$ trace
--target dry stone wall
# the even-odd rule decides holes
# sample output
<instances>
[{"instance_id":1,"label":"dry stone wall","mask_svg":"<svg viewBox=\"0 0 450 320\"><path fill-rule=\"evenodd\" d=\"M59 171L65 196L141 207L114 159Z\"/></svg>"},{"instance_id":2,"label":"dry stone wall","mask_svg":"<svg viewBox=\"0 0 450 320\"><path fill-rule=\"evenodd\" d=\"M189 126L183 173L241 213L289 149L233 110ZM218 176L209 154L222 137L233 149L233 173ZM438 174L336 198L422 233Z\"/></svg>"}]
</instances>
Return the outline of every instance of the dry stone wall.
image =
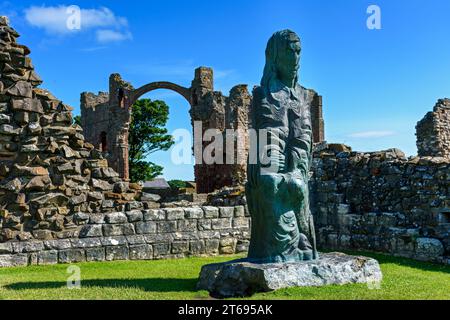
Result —
<instances>
[{"instance_id":1,"label":"dry stone wall","mask_svg":"<svg viewBox=\"0 0 450 320\"><path fill-rule=\"evenodd\" d=\"M17 43L18 33L9 26L6 17L1 17L0 22L0 68L1 72L0 85L0 241L39 239L45 240L74 237L78 230L77 220L81 214L120 211L133 207L149 208L153 204L132 202L141 198L140 186L123 182L115 171L108 166L108 162L93 145L85 141L82 128L73 124L71 108L52 95L49 91L37 87L43 82L36 73L29 57L30 51L27 47Z\"/></svg>"},{"instance_id":2,"label":"dry stone wall","mask_svg":"<svg viewBox=\"0 0 450 320\"><path fill-rule=\"evenodd\" d=\"M99 261L128 260L144 260L178 258L190 256L196 256L239 253L247 251L249 242L249 218L245 206L227 207L217 207L207 206L200 207L136 210L124 212L89 214L77 214L77 219L80 229L76 238L66 239L19 241L0 243L0 267L4 267Z\"/></svg>"},{"instance_id":3,"label":"dry stone wall","mask_svg":"<svg viewBox=\"0 0 450 320\"><path fill-rule=\"evenodd\" d=\"M316 152L314 162L314 177L311 184L313 199L316 228L319 244L322 248L370 250L423 260L449 263L450 249L450 159L435 157L417 157L406 159L403 153L396 149L379 152L364 153L352 152L348 147L335 145Z\"/></svg>"}]
</instances>

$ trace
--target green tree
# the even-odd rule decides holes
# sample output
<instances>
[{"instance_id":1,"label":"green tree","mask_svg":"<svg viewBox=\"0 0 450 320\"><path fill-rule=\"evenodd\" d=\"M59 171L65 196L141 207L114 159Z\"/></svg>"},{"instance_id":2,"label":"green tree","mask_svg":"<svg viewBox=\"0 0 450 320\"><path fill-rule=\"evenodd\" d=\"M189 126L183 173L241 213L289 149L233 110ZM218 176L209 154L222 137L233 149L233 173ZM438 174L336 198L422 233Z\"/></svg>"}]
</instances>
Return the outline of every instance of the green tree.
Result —
<instances>
[{"instance_id":1,"label":"green tree","mask_svg":"<svg viewBox=\"0 0 450 320\"><path fill-rule=\"evenodd\" d=\"M130 179L134 182L145 181L153 179L162 173L163 167L146 160L148 156L157 151L167 151L174 143L173 138L165 127L167 123L169 115L169 108L165 102L157 100L153 101L149 99L140 99L133 106L129 134L129 161Z\"/></svg>"}]
</instances>

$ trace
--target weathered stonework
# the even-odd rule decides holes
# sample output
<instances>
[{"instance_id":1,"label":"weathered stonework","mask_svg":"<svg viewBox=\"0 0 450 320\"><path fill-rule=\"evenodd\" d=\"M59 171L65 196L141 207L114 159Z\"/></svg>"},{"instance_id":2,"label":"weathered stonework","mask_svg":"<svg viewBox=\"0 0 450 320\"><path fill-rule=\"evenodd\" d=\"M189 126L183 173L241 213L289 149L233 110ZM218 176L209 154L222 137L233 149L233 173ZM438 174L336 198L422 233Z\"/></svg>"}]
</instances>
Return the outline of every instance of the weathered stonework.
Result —
<instances>
[{"instance_id":1,"label":"weathered stonework","mask_svg":"<svg viewBox=\"0 0 450 320\"><path fill-rule=\"evenodd\" d=\"M338 148L335 144L334 148L326 148L316 152L314 162L314 174L311 187L312 201L319 247L330 249L356 249L378 251L423 260L449 263L450 249L450 159L435 157L418 157L407 159L401 151L395 149L379 152L364 153L354 152L345 147Z\"/></svg>"}]
</instances>

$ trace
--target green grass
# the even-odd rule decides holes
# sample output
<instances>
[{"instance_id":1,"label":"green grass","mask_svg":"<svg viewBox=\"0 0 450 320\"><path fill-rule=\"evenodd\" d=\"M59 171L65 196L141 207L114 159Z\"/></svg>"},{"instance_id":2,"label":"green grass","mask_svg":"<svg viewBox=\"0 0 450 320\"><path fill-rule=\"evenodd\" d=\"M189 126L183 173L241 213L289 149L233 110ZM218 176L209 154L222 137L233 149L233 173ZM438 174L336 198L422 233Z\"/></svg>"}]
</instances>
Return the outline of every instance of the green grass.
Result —
<instances>
[{"instance_id":1,"label":"green grass","mask_svg":"<svg viewBox=\"0 0 450 320\"><path fill-rule=\"evenodd\" d=\"M195 290L197 278L202 265L210 263L228 261L238 256L227 257L197 258L174 260L96 263L77 264L81 269L81 289L70 290L66 286L67 276L67 265L42 266L0 269L0 299L161 299L210 299L207 292ZM380 263L384 277L380 289L370 289L365 285L330 286L317 288L291 288L269 293L257 294L251 299L299 299L303 300L316 299L450 299L450 267L369 253L363 254L376 258Z\"/></svg>"}]
</instances>

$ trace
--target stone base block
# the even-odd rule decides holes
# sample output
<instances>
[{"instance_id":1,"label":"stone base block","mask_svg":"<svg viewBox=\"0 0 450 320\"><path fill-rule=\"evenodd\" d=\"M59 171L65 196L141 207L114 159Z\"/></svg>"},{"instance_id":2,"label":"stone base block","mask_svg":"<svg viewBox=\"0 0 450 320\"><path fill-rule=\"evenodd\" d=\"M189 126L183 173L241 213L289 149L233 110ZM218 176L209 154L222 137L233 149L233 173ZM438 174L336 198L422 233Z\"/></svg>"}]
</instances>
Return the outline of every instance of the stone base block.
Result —
<instances>
[{"instance_id":1,"label":"stone base block","mask_svg":"<svg viewBox=\"0 0 450 320\"><path fill-rule=\"evenodd\" d=\"M257 264L249 262L244 259L231 261L226 263L206 265L202 268L197 286L198 290L208 290L212 296L217 298L240 297L249 296L258 292L267 292L289 287L321 286L328 285L339 285L355 283L367 283L376 284L382 280L382 274L378 262L374 259L361 256L351 256L340 253L321 254L319 260L293 263Z\"/></svg>"}]
</instances>

